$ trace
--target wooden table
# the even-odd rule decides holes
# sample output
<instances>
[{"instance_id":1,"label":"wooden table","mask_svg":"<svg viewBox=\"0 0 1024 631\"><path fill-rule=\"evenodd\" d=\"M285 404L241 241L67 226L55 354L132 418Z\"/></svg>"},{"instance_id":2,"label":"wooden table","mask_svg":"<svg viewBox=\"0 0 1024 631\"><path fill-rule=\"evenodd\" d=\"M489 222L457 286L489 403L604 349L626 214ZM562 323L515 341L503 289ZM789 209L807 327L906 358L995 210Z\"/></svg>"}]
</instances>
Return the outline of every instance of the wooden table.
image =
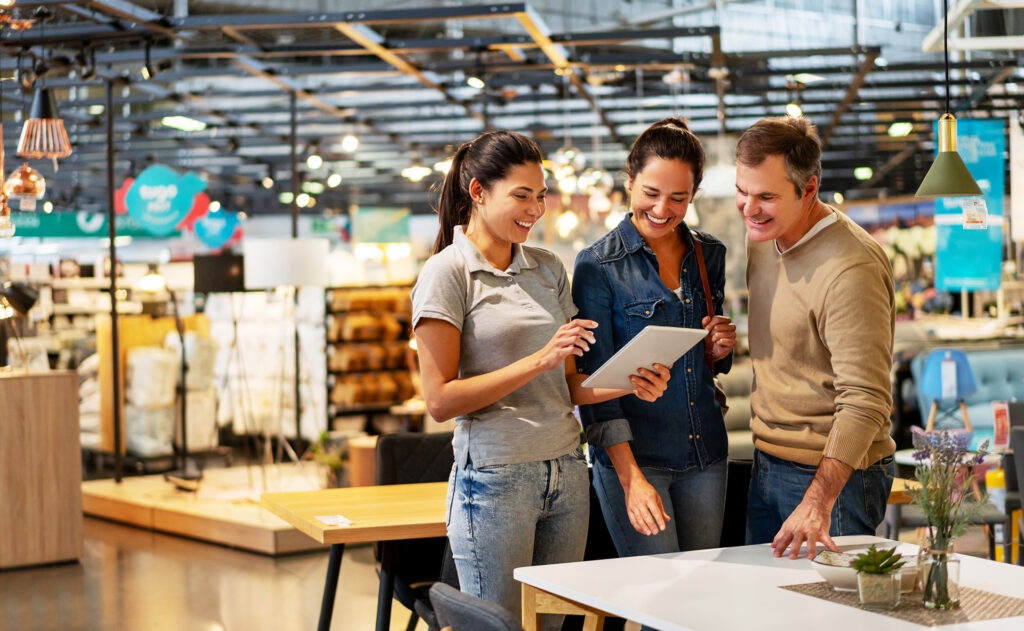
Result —
<instances>
[{"instance_id":1,"label":"wooden table","mask_svg":"<svg viewBox=\"0 0 1024 631\"><path fill-rule=\"evenodd\" d=\"M331 545L329 561L318 627L319 631L328 631L330 625L344 545L348 543L383 542L376 628L380 631L387 628L390 618L393 590L392 547L386 543L398 540L446 536L445 501L447 482L346 488L299 492L266 493L261 496L261 505L317 541ZM327 525L316 517L340 515L352 521L351 525L340 527Z\"/></svg>"},{"instance_id":2,"label":"wooden table","mask_svg":"<svg viewBox=\"0 0 1024 631\"><path fill-rule=\"evenodd\" d=\"M775 558L768 544L521 568L514 569L514 577L523 584L523 623L526 631L539 629L540 613L591 612L590 629L601 630L604 615L618 616L665 631L715 631L727 629L757 629L761 631L817 631L825 627L834 631L913 631L927 627L784 590L780 586L823 581L807 559ZM961 585L1024 599L1024 567L961 555ZM992 631L1018 631L1024 627L1024 615L1006 619L942 626L943 631L965 631L982 628ZM847 536L834 538L840 548L848 549L891 541L869 536ZM916 553L916 546L901 544L911 554Z\"/></svg>"},{"instance_id":3,"label":"wooden table","mask_svg":"<svg viewBox=\"0 0 1024 631\"><path fill-rule=\"evenodd\" d=\"M892 485L887 503L891 505L896 504L909 504L912 500L910 491L914 489L920 488L920 483L915 480L900 478L895 478Z\"/></svg>"}]
</instances>

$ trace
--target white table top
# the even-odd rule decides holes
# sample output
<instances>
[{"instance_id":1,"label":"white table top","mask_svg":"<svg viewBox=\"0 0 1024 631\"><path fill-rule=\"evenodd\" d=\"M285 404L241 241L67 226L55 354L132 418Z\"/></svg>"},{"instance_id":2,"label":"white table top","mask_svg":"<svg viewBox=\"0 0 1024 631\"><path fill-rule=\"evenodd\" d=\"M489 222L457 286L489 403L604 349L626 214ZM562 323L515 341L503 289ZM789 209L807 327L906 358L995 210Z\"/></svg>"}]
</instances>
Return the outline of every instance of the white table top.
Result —
<instances>
[{"instance_id":1,"label":"white table top","mask_svg":"<svg viewBox=\"0 0 1024 631\"><path fill-rule=\"evenodd\" d=\"M760 631L906 631L931 628L778 588L782 586L823 580L807 559L775 558L768 544L659 555L520 568L514 570L514 578L545 591L664 631L723 631L756 629ZM1024 567L961 556L961 585L1024 599ZM937 627L943 631L1019 631L1024 628L1024 616L1014 618ZM848 549L888 540L865 536L836 537L839 548ZM899 544L913 555L916 546Z\"/></svg>"}]
</instances>

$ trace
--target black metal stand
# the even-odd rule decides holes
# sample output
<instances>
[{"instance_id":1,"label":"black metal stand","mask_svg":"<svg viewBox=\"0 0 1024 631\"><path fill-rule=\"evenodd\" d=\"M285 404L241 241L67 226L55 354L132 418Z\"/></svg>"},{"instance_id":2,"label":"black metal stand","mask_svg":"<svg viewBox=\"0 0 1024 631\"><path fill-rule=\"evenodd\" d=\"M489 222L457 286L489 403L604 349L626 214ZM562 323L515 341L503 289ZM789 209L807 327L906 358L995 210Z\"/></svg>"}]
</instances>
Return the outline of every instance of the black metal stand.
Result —
<instances>
[{"instance_id":1,"label":"black metal stand","mask_svg":"<svg viewBox=\"0 0 1024 631\"><path fill-rule=\"evenodd\" d=\"M170 480L175 479L187 481L197 481L202 479L202 471L190 462L187 444L187 367L184 330L184 324L180 317L178 310L176 297L173 291L168 287L176 329L178 334L180 347L180 375L178 391L180 398L181 435L180 468L176 471L165 473L165 479Z\"/></svg>"},{"instance_id":2,"label":"black metal stand","mask_svg":"<svg viewBox=\"0 0 1024 631\"><path fill-rule=\"evenodd\" d=\"M108 79L106 83L106 120L108 205L107 210L110 268L109 279L109 287L111 310L112 389L114 460L114 476L117 483L122 482L122 469L121 396L117 299L116 217L114 206L115 193L114 156L113 93L114 80Z\"/></svg>"}]
</instances>

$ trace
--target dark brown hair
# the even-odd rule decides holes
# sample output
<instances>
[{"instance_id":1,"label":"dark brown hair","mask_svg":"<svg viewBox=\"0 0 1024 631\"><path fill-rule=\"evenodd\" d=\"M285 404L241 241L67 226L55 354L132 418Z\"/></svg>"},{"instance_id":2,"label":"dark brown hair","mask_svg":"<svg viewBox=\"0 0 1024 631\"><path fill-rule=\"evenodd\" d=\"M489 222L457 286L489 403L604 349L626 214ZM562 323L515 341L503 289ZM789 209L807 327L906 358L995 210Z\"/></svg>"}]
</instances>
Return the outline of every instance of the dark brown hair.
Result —
<instances>
[{"instance_id":1,"label":"dark brown hair","mask_svg":"<svg viewBox=\"0 0 1024 631\"><path fill-rule=\"evenodd\" d=\"M762 119L746 130L739 139L736 150L736 160L746 166L755 167L761 164L768 156L779 155L783 157L788 180L794 185L798 197L802 196L804 187L812 176L817 176L819 188L821 177L821 145L817 131L813 124L805 118L787 116L775 118Z\"/></svg>"},{"instance_id":2,"label":"dark brown hair","mask_svg":"<svg viewBox=\"0 0 1024 631\"><path fill-rule=\"evenodd\" d=\"M691 194L695 193L702 181L705 155L701 142L682 118L670 117L657 121L638 136L631 149L627 158L627 173L631 179L636 177L647 165L652 157L678 160L690 165L693 171L694 189Z\"/></svg>"},{"instance_id":3,"label":"dark brown hair","mask_svg":"<svg viewBox=\"0 0 1024 631\"><path fill-rule=\"evenodd\" d=\"M512 168L519 165L533 163L540 165L543 159L539 148L533 140L521 134L505 130L497 130L482 134L472 141L461 145L454 155L452 164L441 185L437 209L439 216L439 230L432 253L436 254L452 243L455 226L468 224L472 213L472 201L469 191L470 182L475 178L488 191L494 182L504 179Z\"/></svg>"}]
</instances>

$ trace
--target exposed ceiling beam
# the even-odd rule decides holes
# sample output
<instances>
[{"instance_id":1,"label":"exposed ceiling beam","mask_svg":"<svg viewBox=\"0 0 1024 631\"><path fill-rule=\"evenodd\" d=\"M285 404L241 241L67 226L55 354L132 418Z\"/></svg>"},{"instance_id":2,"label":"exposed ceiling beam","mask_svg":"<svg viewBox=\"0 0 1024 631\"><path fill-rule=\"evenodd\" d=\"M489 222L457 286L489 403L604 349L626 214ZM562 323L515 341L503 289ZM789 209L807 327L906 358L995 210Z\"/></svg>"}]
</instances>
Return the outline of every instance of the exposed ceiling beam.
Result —
<instances>
[{"instance_id":1,"label":"exposed ceiling beam","mask_svg":"<svg viewBox=\"0 0 1024 631\"><path fill-rule=\"evenodd\" d=\"M874 67L875 61L878 57L880 53L869 52L865 57L861 64L860 68L850 84L843 99L833 113L830 121L822 136L821 141L823 149L827 147L829 139L838 123L843 115L857 98L858 92L864 84L867 75Z\"/></svg>"},{"instance_id":2,"label":"exposed ceiling beam","mask_svg":"<svg viewBox=\"0 0 1024 631\"><path fill-rule=\"evenodd\" d=\"M610 121L597 100L590 92L585 82L570 65L567 52L563 46L552 41L550 35L550 31L540 15L527 5L522 12L517 13L515 17L534 41L554 65L558 73L567 76L573 85L577 93L588 102L603 124L607 128L612 139L619 144L627 147L631 144L619 134L614 124Z\"/></svg>"},{"instance_id":3,"label":"exposed ceiling beam","mask_svg":"<svg viewBox=\"0 0 1024 631\"><path fill-rule=\"evenodd\" d=\"M383 37L365 25L344 23L334 25L338 31L376 56L402 72L417 79L420 83L439 92L449 104L460 106L465 109L467 114L481 122L485 122L483 115L470 107L469 103L455 98L446 88L430 78L419 68L394 51L389 50Z\"/></svg>"},{"instance_id":4,"label":"exposed ceiling beam","mask_svg":"<svg viewBox=\"0 0 1024 631\"><path fill-rule=\"evenodd\" d=\"M963 23L966 17L980 4L982 0L959 0L948 12L947 30L954 33ZM939 14L938 23L924 38L922 42L922 51L928 53L942 52L944 31L943 24L943 16Z\"/></svg>"}]
</instances>

